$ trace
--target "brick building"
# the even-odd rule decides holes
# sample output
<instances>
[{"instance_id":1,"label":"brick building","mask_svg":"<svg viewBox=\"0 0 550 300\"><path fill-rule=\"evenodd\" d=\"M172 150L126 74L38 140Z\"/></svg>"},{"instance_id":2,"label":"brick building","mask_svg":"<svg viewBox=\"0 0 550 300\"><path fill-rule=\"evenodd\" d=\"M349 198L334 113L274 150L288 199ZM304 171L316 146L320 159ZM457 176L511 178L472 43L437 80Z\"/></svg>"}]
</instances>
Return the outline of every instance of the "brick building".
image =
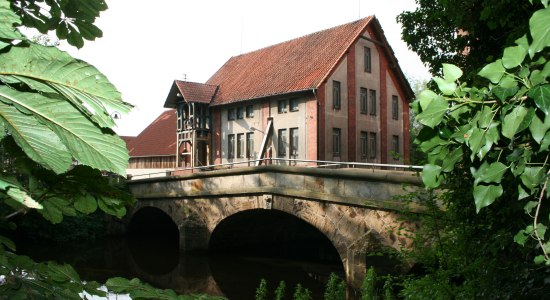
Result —
<instances>
[{"instance_id":1,"label":"brick building","mask_svg":"<svg viewBox=\"0 0 550 300\"><path fill-rule=\"evenodd\" d=\"M356 162L391 163L409 162L409 102L413 96L412 90L401 70L378 21L373 15L359 20L230 58L205 84L174 80L164 106L171 109L165 112L139 135L128 143L131 157L130 169L198 166L244 161L268 156L290 159Z\"/></svg>"}]
</instances>

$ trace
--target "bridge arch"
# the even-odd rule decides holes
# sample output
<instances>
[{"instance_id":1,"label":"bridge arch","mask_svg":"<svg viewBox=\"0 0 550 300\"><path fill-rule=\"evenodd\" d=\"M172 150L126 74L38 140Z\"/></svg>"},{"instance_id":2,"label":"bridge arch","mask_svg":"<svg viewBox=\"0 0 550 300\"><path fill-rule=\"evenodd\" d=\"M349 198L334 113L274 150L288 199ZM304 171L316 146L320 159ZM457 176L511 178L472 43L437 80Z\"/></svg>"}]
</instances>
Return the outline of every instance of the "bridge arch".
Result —
<instances>
[{"instance_id":1,"label":"bridge arch","mask_svg":"<svg viewBox=\"0 0 550 300\"><path fill-rule=\"evenodd\" d=\"M398 250L410 243L407 239L398 235L398 228L407 226L396 213L389 211L345 204L292 197L275 194L254 194L234 195L223 197L212 196L174 199L175 198L140 200L127 216L130 220L141 208L152 206L160 209L168 215L177 226L179 233L179 251L202 250L207 250L212 235L222 221L238 213L253 210L272 210L286 213L302 220L313 226L327 238L337 250L345 270L347 281L356 287L360 286L367 268L367 254L372 251L377 251L382 247L392 247Z\"/></svg>"},{"instance_id":2,"label":"bridge arch","mask_svg":"<svg viewBox=\"0 0 550 300\"><path fill-rule=\"evenodd\" d=\"M262 256L276 258L287 258L301 260L309 260L333 262L341 264L342 260L339 253L327 236L314 226L307 222L291 214L275 209L260 209L256 208L239 211L221 220L211 234L209 241L209 250L214 252L221 251L225 253L235 253L243 255Z\"/></svg>"},{"instance_id":3,"label":"bridge arch","mask_svg":"<svg viewBox=\"0 0 550 300\"><path fill-rule=\"evenodd\" d=\"M144 272L153 275L163 275L172 272L177 266L179 262L179 249L178 245L179 239L179 231L177 225L167 213L160 208L153 206L144 206L134 211L131 217L128 221L127 230L127 245L131 255L133 265ZM150 253L158 254L151 257Z\"/></svg>"}]
</instances>

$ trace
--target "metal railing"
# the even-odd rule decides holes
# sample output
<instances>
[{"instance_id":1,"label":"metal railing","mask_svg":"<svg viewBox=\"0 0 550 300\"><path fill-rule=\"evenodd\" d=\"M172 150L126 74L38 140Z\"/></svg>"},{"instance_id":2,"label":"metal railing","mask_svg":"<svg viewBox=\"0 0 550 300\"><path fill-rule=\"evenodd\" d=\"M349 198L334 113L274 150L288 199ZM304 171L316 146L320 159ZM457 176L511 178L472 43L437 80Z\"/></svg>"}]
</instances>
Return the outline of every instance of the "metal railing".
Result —
<instances>
[{"instance_id":1,"label":"metal railing","mask_svg":"<svg viewBox=\"0 0 550 300\"><path fill-rule=\"evenodd\" d=\"M327 168L350 169L372 169L373 171L378 170L396 170L418 172L422 170L423 166L392 164L369 163L353 162L323 161L319 160L294 159L278 158L262 158L264 159L259 159L210 165L191 168L179 168L171 169L160 172L132 175L127 177L130 179L138 179L158 177L170 176L177 172L186 172L193 173L197 171L202 172L215 170L230 169L240 165L249 166L254 166L259 161L265 165L281 165L296 166L314 168Z\"/></svg>"}]
</instances>

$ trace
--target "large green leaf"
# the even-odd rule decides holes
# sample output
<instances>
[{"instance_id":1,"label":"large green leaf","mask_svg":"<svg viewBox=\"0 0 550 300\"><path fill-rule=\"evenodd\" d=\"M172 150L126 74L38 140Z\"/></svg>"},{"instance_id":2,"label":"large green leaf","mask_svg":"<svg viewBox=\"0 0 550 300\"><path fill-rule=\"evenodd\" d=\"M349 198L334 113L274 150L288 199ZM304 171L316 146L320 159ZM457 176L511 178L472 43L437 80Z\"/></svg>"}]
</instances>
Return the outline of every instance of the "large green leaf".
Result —
<instances>
[{"instance_id":1,"label":"large green leaf","mask_svg":"<svg viewBox=\"0 0 550 300\"><path fill-rule=\"evenodd\" d=\"M14 25L20 25L21 21L19 17L10 9L10 1L4 0L0 0L0 38L17 40L18 39L25 39L25 37L18 31Z\"/></svg>"},{"instance_id":2,"label":"large green leaf","mask_svg":"<svg viewBox=\"0 0 550 300\"><path fill-rule=\"evenodd\" d=\"M516 106L512 111L505 116L503 121L502 128L502 135L512 140L514 136L518 131L523 122L525 117L528 113L528 111L525 107L521 106Z\"/></svg>"},{"instance_id":3,"label":"large green leaf","mask_svg":"<svg viewBox=\"0 0 550 300\"><path fill-rule=\"evenodd\" d=\"M545 47L550 46L550 7L536 11L532 16L529 21L529 25L531 34L533 41L529 49L529 54L532 58L537 53L544 49Z\"/></svg>"},{"instance_id":4,"label":"large green leaf","mask_svg":"<svg viewBox=\"0 0 550 300\"><path fill-rule=\"evenodd\" d=\"M79 211L85 214L89 214L95 212L98 206L97 201L93 196L89 194L85 194L84 196L80 197L75 200L74 207Z\"/></svg>"},{"instance_id":5,"label":"large green leaf","mask_svg":"<svg viewBox=\"0 0 550 300\"><path fill-rule=\"evenodd\" d=\"M30 158L57 173L63 173L69 168L72 162L70 155L58 136L48 127L37 120L34 116L23 113L17 109L14 105L9 105L4 102L13 103L12 100L23 102L27 100L26 94L20 93L5 86L0 86L0 115L0 119L17 144Z\"/></svg>"},{"instance_id":6,"label":"large green leaf","mask_svg":"<svg viewBox=\"0 0 550 300\"><path fill-rule=\"evenodd\" d=\"M90 121L66 101L48 98L36 93L22 93L5 87L0 87L0 96L7 99L29 111L51 130L44 133L50 134L52 141L61 140L62 143L57 142L58 149L45 148L44 154L66 153L65 147L72 156L81 163L102 170L110 171L124 175L128 159L128 154L124 142L117 136L106 133ZM19 117L27 121L30 117L20 113L13 117ZM47 146L51 142L44 136L38 136ZM51 169L59 173L61 168ZM35 126L41 125L40 129L46 126L37 123ZM62 171L68 170L65 165ZM31 146L25 146L24 151ZM49 161L43 159L39 161Z\"/></svg>"},{"instance_id":7,"label":"large green leaf","mask_svg":"<svg viewBox=\"0 0 550 300\"><path fill-rule=\"evenodd\" d=\"M4 54L0 63L0 75L11 75L23 77L39 81L49 86L50 90L44 92L51 92L51 88L62 94L80 110L102 127L111 127L115 124L107 112L114 111L126 113L131 109L131 105L122 101L121 95L105 76L94 67L82 61L74 59L66 53L55 48L32 44L28 47L12 47L10 51Z\"/></svg>"},{"instance_id":8,"label":"large green leaf","mask_svg":"<svg viewBox=\"0 0 550 300\"><path fill-rule=\"evenodd\" d=\"M490 205L499 197L503 194L503 189L501 185L479 185L474 187L473 193L476 207L476 211L479 212L483 208Z\"/></svg>"}]
</instances>

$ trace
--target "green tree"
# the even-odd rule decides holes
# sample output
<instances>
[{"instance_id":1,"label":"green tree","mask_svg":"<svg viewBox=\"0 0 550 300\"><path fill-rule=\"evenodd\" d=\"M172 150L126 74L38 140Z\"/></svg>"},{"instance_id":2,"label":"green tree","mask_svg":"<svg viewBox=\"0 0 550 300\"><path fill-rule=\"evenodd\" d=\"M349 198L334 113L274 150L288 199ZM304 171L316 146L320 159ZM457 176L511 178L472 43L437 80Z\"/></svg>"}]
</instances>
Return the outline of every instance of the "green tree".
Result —
<instances>
[{"instance_id":1,"label":"green tree","mask_svg":"<svg viewBox=\"0 0 550 300\"><path fill-rule=\"evenodd\" d=\"M547 190L550 137L550 86L548 79L550 72L549 54L550 38L550 9L546 0L533 6L534 12L527 20L529 29L510 46L505 47L498 59L480 68L481 84L471 86L462 82L463 71L455 65L443 64L442 76L433 78L437 90L425 90L412 105L417 120L424 125L417 138L420 147L427 155L428 161L421 176L428 189L444 188L447 192L442 193L428 216L433 224L434 234L423 236L429 240L417 242L418 258L427 270L427 274L405 282L402 295L413 299L431 298L450 299L540 297L548 294L548 288L544 281L544 273L548 272L550 243L546 232L550 211L547 201ZM437 213L438 204L445 207L445 213ZM513 240L528 247L519 247ZM523 3L517 3L522 9Z\"/></svg>"},{"instance_id":2,"label":"green tree","mask_svg":"<svg viewBox=\"0 0 550 300\"><path fill-rule=\"evenodd\" d=\"M373 267L369 267L366 274L361 287L361 299L364 300L374 300L378 299L378 292L376 288L377 279L377 275Z\"/></svg>"},{"instance_id":3,"label":"green tree","mask_svg":"<svg viewBox=\"0 0 550 300\"><path fill-rule=\"evenodd\" d=\"M267 282L266 280L262 278L258 287L256 290L255 299L258 300L267 300L268 296L268 291Z\"/></svg>"},{"instance_id":4,"label":"green tree","mask_svg":"<svg viewBox=\"0 0 550 300\"><path fill-rule=\"evenodd\" d=\"M311 291L308 290L310 289L304 288L301 284L297 284L295 290L293 297L294 300L312 300Z\"/></svg>"},{"instance_id":5,"label":"green tree","mask_svg":"<svg viewBox=\"0 0 550 300\"><path fill-rule=\"evenodd\" d=\"M111 130L115 122L110 116L111 111L127 113L133 106L121 100L121 95L102 73L90 64L76 59L56 48L38 44L21 33L18 28L24 26L35 28L44 34L54 29L58 38L81 48L85 40L92 40L103 34L94 24L96 17L108 7L103 0L0 0L0 139L3 149L2 157L9 160L8 166L3 160L0 175L0 228L2 233L13 228L13 218L34 209L52 223L60 223L64 216L87 215L99 209L118 218L126 213L125 207L134 201L132 197L108 185L103 173L124 175L128 157L124 142ZM15 255L15 243L0 235L0 299L80 299L82 292L102 296L106 295L97 282L83 282L72 267L51 262L37 263L27 257ZM111 291L127 293L135 299L182 299L191 297L177 296L173 291L157 290L134 280L130 281L116 278L105 283Z\"/></svg>"},{"instance_id":6,"label":"green tree","mask_svg":"<svg viewBox=\"0 0 550 300\"><path fill-rule=\"evenodd\" d=\"M278 286L275 291L275 295L274 299L277 300L283 300L285 297L286 290L286 286L285 282L281 280Z\"/></svg>"},{"instance_id":7,"label":"green tree","mask_svg":"<svg viewBox=\"0 0 550 300\"><path fill-rule=\"evenodd\" d=\"M500 56L502 49L513 44L515 40L527 32L529 16L538 8L525 1L507 0L470 0L460 1L438 0L416 0L417 10L403 12L397 17L397 21L402 24L402 37L410 49L416 52L434 75L440 73L442 63L449 63L457 65L463 69L468 79L476 73L480 67Z\"/></svg>"},{"instance_id":8,"label":"green tree","mask_svg":"<svg viewBox=\"0 0 550 300\"><path fill-rule=\"evenodd\" d=\"M345 299L346 287L346 286L345 282L338 277L335 273L331 273L327 282L324 294L324 299L327 300L332 300Z\"/></svg>"}]
</instances>

